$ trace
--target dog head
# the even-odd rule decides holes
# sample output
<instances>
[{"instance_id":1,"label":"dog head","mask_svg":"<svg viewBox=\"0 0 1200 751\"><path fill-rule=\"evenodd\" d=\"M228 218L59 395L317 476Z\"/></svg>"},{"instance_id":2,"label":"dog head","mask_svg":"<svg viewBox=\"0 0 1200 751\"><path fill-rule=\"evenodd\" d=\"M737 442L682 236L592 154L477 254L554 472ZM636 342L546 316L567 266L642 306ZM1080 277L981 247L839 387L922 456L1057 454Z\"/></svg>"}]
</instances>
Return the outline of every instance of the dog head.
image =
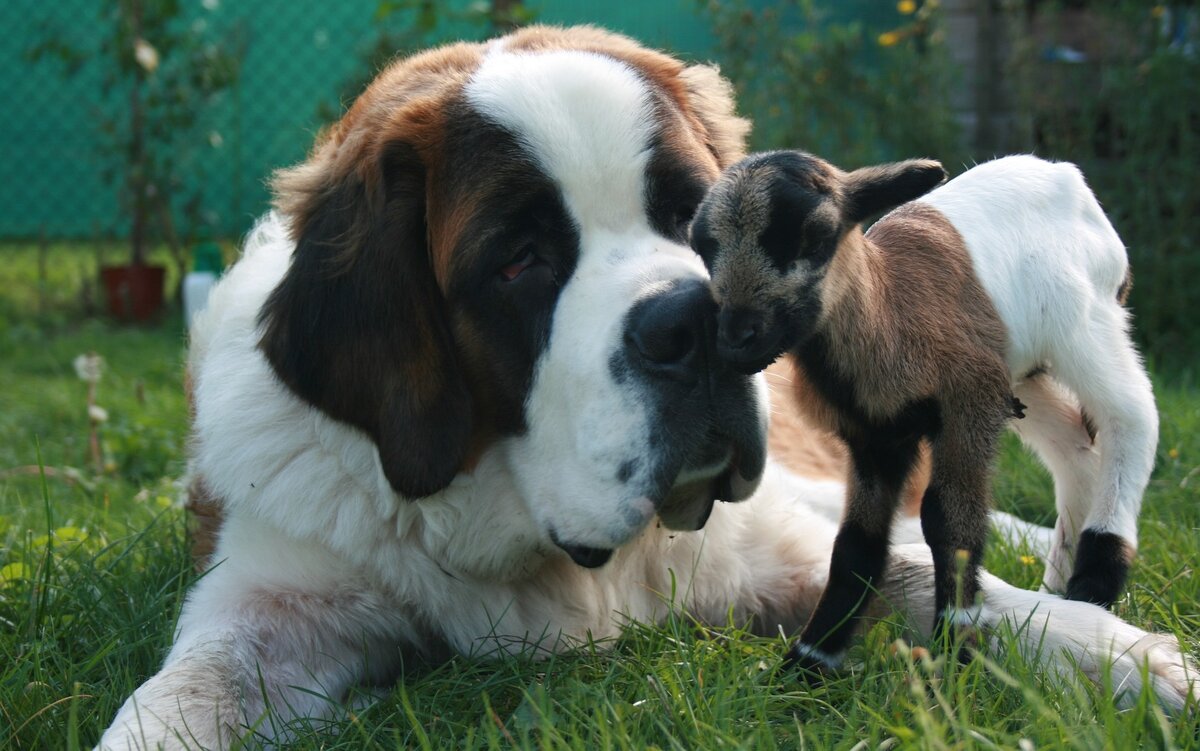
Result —
<instances>
[{"instance_id":1,"label":"dog head","mask_svg":"<svg viewBox=\"0 0 1200 751\"><path fill-rule=\"evenodd\" d=\"M941 164L930 160L915 160L864 168L847 173L810 153L779 151L753 155L729 168L706 196L692 226L691 243L712 272L715 295L720 304L718 346L723 357L748 373L763 369L786 350L801 343L812 333L822 309L822 282L844 243L862 241L859 225L869 217L923 195L946 179Z\"/></svg>"},{"instance_id":2,"label":"dog head","mask_svg":"<svg viewBox=\"0 0 1200 751\"><path fill-rule=\"evenodd\" d=\"M733 114L729 87L710 66L689 66L600 30L537 27L485 44L456 44L399 62L384 71L320 140L308 161L275 177L276 202L297 243L290 267L261 310L261 348L281 382L309 404L369 435L376 445L385 475L398 495L412 500L438 493L485 452L500 452L542 533L583 565L597 565L658 516L671 527L702 527L713 500L740 500L753 491L764 465L765 399L761 383L727 369L715 356L716 310L703 264L687 245L687 223L720 170L740 157L747 124Z\"/></svg>"}]
</instances>

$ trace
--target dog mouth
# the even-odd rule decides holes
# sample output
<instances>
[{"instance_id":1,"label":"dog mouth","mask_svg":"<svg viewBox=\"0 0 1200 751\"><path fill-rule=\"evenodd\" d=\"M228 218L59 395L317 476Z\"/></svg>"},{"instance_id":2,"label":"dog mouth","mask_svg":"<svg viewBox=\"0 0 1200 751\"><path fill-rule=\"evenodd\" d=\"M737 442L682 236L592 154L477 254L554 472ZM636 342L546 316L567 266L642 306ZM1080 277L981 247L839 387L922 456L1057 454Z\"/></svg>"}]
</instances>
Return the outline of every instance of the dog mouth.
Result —
<instances>
[{"instance_id":1,"label":"dog mouth","mask_svg":"<svg viewBox=\"0 0 1200 751\"><path fill-rule=\"evenodd\" d=\"M598 519L591 529L550 528L550 541L582 568L600 568L611 559L615 550L635 537L656 520L659 527L678 532L693 532L704 528L711 517L717 501L738 503L753 496L763 475L766 462L766 419L761 380L736 374L730 369L724 369L698 410L694 404L663 411L664 418L649 435L649 455L627 457L615 477L624 487L611 488L622 496L611 524Z\"/></svg>"},{"instance_id":2,"label":"dog mouth","mask_svg":"<svg viewBox=\"0 0 1200 751\"><path fill-rule=\"evenodd\" d=\"M574 563L582 567L591 569L601 567L609 561L615 551L612 549L600 548L561 541L555 531L551 530L550 537L552 542L569 556Z\"/></svg>"},{"instance_id":3,"label":"dog mouth","mask_svg":"<svg viewBox=\"0 0 1200 751\"><path fill-rule=\"evenodd\" d=\"M719 460L703 467L685 469L660 502L653 504L660 524L667 529L674 531L697 531L705 526L717 501L734 502L745 500L753 493L759 478L745 479L741 473L745 464L739 460L741 453L736 447L726 445ZM591 569L602 567L612 558L615 548L599 547L564 541L553 528L549 534L551 542L565 553L576 565Z\"/></svg>"},{"instance_id":4,"label":"dog mouth","mask_svg":"<svg viewBox=\"0 0 1200 751\"><path fill-rule=\"evenodd\" d=\"M662 526L675 531L697 531L705 526L717 501L726 502L739 502L747 499L756 488L761 475L761 468L750 468L755 462L746 462L743 456L746 452L735 445L726 445L720 460L698 468L684 470L658 506L657 513ZM743 474L750 467L749 478Z\"/></svg>"}]
</instances>

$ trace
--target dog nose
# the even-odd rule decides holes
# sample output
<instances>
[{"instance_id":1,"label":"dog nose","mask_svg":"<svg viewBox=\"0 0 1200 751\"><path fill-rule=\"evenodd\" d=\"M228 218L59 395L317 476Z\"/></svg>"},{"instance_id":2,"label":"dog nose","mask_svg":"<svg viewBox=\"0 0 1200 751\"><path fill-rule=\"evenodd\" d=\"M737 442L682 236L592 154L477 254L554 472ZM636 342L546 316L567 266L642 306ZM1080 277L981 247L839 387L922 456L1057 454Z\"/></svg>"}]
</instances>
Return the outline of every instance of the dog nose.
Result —
<instances>
[{"instance_id":1,"label":"dog nose","mask_svg":"<svg viewBox=\"0 0 1200 751\"><path fill-rule=\"evenodd\" d=\"M722 308L718 314L718 341L722 349L733 350L749 350L761 336L764 327L762 314L746 309L734 309Z\"/></svg>"},{"instance_id":2,"label":"dog nose","mask_svg":"<svg viewBox=\"0 0 1200 751\"><path fill-rule=\"evenodd\" d=\"M678 283L668 290L641 301L631 312L626 325L626 344L632 360L653 374L681 380L693 380L707 364L706 350L710 349L715 339L715 321L716 305L706 284L698 279Z\"/></svg>"}]
</instances>

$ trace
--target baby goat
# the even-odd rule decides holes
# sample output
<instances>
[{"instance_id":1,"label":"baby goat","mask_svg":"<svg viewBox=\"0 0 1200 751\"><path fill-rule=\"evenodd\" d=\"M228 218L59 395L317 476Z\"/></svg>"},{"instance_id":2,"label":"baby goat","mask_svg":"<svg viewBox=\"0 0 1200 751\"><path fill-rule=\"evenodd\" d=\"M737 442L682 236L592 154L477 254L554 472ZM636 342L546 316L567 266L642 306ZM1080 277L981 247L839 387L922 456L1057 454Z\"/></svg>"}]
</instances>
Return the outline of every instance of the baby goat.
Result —
<instances>
[{"instance_id":1,"label":"baby goat","mask_svg":"<svg viewBox=\"0 0 1200 751\"><path fill-rule=\"evenodd\" d=\"M845 172L805 152L775 152L751 156L730 168L706 196L692 225L692 243L712 275L719 309L718 348L722 357L748 372L759 371L786 350L797 363L796 399L809 416L838 434L849 447L848 499L823 597L789 657L803 667L837 667L852 633L854 621L885 569L891 518L925 439L931 448L932 475L922 500L921 524L935 561L937 633L949 624L968 628L974 617L978 570L988 530L990 470L1002 429L1010 422L1054 474L1058 522L1043 585L1074 599L1110 606L1123 587L1136 543L1136 519L1155 456L1158 420L1149 380L1130 339L1124 301L1130 283L1125 248L1076 167L1027 156L1007 157L978 166L934 191L946 174L935 161L908 161ZM870 216L923 196L883 217L864 235L859 225Z\"/></svg>"}]
</instances>

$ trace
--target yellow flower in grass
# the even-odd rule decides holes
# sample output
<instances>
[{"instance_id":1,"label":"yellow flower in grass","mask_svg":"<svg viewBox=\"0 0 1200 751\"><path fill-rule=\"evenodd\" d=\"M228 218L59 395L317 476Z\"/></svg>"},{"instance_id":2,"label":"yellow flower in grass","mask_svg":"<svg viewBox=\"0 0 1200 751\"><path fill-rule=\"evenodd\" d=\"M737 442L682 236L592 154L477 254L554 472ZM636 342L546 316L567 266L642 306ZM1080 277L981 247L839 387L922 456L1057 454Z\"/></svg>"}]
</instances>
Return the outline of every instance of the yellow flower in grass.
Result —
<instances>
[{"instance_id":1,"label":"yellow flower in grass","mask_svg":"<svg viewBox=\"0 0 1200 751\"><path fill-rule=\"evenodd\" d=\"M878 36L877 41L880 46L887 47L895 46L901 40L901 35L895 31L883 32Z\"/></svg>"},{"instance_id":2,"label":"yellow flower in grass","mask_svg":"<svg viewBox=\"0 0 1200 751\"><path fill-rule=\"evenodd\" d=\"M84 529L72 526L63 526L52 531L54 544L77 543L83 542L88 539L88 532ZM47 546L51 540L51 535L41 535L32 539L31 544L34 549L43 548Z\"/></svg>"},{"instance_id":3,"label":"yellow flower in grass","mask_svg":"<svg viewBox=\"0 0 1200 751\"><path fill-rule=\"evenodd\" d=\"M1032 555L1020 555L1020 561L1025 565L1032 565L1037 562L1037 558Z\"/></svg>"},{"instance_id":4,"label":"yellow flower in grass","mask_svg":"<svg viewBox=\"0 0 1200 751\"><path fill-rule=\"evenodd\" d=\"M1168 456L1172 459L1178 459L1180 454L1178 447L1172 447L1168 452Z\"/></svg>"},{"instance_id":5,"label":"yellow flower in grass","mask_svg":"<svg viewBox=\"0 0 1200 751\"><path fill-rule=\"evenodd\" d=\"M22 580L26 580L30 578L32 573L29 567L24 562L12 562L0 568L0 585L7 585Z\"/></svg>"},{"instance_id":6,"label":"yellow flower in grass","mask_svg":"<svg viewBox=\"0 0 1200 751\"><path fill-rule=\"evenodd\" d=\"M900 0L897 4L897 8L898 12L904 15L911 15L916 11L917 7L915 0Z\"/></svg>"},{"instance_id":7,"label":"yellow flower in grass","mask_svg":"<svg viewBox=\"0 0 1200 751\"><path fill-rule=\"evenodd\" d=\"M56 542L64 543L69 542L84 542L88 537L87 530L72 526L64 526L54 530L54 535Z\"/></svg>"}]
</instances>

